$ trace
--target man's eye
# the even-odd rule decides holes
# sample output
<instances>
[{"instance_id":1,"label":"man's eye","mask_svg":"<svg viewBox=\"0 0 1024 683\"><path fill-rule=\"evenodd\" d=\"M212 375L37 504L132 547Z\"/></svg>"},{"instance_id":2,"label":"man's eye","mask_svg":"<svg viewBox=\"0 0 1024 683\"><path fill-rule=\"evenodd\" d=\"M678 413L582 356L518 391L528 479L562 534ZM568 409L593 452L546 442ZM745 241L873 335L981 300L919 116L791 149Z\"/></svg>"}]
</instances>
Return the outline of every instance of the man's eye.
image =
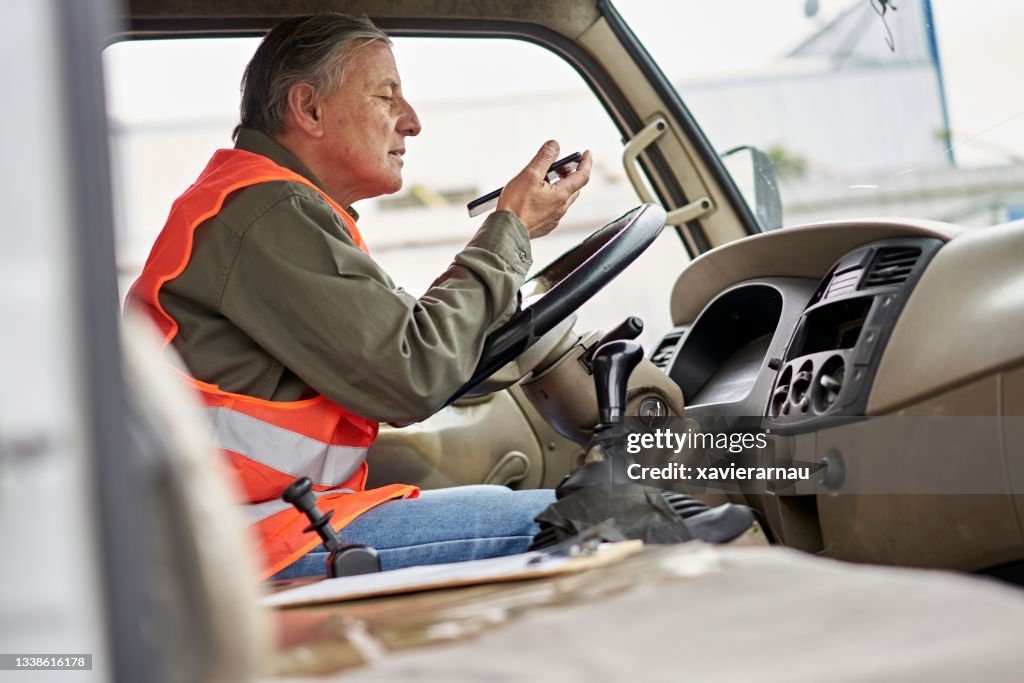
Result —
<instances>
[{"instance_id":1,"label":"man's eye","mask_svg":"<svg viewBox=\"0 0 1024 683\"><path fill-rule=\"evenodd\" d=\"M390 102L393 100L393 96L384 96L382 95L377 97L385 101Z\"/></svg>"}]
</instances>

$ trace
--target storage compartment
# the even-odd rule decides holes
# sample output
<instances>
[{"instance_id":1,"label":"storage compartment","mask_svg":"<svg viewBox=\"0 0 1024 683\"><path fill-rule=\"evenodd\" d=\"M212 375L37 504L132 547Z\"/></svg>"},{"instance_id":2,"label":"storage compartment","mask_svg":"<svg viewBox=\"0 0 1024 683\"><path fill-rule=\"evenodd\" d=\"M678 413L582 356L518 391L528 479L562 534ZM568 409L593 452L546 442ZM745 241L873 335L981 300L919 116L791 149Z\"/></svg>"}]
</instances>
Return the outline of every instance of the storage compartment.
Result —
<instances>
[{"instance_id":1,"label":"storage compartment","mask_svg":"<svg viewBox=\"0 0 1024 683\"><path fill-rule=\"evenodd\" d=\"M806 314L787 356L787 360L825 351L830 351L853 348L857 342L872 305L873 297L862 297L825 304Z\"/></svg>"}]
</instances>

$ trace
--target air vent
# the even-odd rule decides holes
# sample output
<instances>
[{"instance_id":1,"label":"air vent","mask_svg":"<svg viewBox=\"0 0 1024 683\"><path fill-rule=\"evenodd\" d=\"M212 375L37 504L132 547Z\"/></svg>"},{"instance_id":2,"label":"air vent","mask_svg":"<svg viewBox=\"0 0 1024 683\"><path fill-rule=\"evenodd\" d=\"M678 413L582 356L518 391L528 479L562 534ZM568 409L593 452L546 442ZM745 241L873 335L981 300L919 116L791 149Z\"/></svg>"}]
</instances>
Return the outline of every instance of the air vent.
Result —
<instances>
[{"instance_id":1,"label":"air vent","mask_svg":"<svg viewBox=\"0 0 1024 683\"><path fill-rule=\"evenodd\" d=\"M672 359L679 341L683 335L683 331L675 331L666 335L659 343L651 357L651 362L661 370L666 370Z\"/></svg>"},{"instance_id":2,"label":"air vent","mask_svg":"<svg viewBox=\"0 0 1024 683\"><path fill-rule=\"evenodd\" d=\"M830 281L823 297L827 299L847 293L855 291L858 280L862 272L863 268L856 268L840 273L836 273Z\"/></svg>"},{"instance_id":3,"label":"air vent","mask_svg":"<svg viewBox=\"0 0 1024 683\"><path fill-rule=\"evenodd\" d=\"M813 401L815 409L821 413L827 412L835 405L842 390L845 374L845 360L840 356L833 356L826 361L816 379L813 389Z\"/></svg>"},{"instance_id":4,"label":"air vent","mask_svg":"<svg viewBox=\"0 0 1024 683\"><path fill-rule=\"evenodd\" d=\"M769 409L770 416L775 417L783 416L789 414L790 405L788 400L793 371L792 365L784 370L777 384L777 387L770 400Z\"/></svg>"},{"instance_id":5,"label":"air vent","mask_svg":"<svg viewBox=\"0 0 1024 683\"><path fill-rule=\"evenodd\" d=\"M866 288L899 284L905 282L910 275L921 253L920 247L888 247L879 249L862 284L862 288Z\"/></svg>"}]
</instances>

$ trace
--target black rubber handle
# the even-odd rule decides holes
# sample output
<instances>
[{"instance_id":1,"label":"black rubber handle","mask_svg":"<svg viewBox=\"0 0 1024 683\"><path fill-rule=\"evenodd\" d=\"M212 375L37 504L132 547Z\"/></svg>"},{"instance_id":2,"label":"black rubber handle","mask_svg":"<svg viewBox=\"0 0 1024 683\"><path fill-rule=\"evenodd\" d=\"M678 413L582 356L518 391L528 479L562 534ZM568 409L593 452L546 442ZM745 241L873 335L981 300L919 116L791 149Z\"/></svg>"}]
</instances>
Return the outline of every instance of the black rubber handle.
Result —
<instances>
[{"instance_id":1,"label":"black rubber handle","mask_svg":"<svg viewBox=\"0 0 1024 683\"><path fill-rule=\"evenodd\" d=\"M304 532L314 531L319 535L325 546L330 552L340 549L342 545L341 540L329 523L334 511L333 510L323 513L317 505L316 497L312 490L312 481L307 477L302 477L287 487L282 494L282 499L286 502L295 506L299 511L307 516L310 521Z\"/></svg>"},{"instance_id":2,"label":"black rubber handle","mask_svg":"<svg viewBox=\"0 0 1024 683\"><path fill-rule=\"evenodd\" d=\"M609 425L622 419L625 409L628 381L632 372L643 357L643 351L640 344L631 340L616 340L600 346L595 353L592 364L601 424Z\"/></svg>"},{"instance_id":3,"label":"black rubber handle","mask_svg":"<svg viewBox=\"0 0 1024 683\"><path fill-rule=\"evenodd\" d=\"M598 347L610 342L620 340L634 340L643 332L644 324L641 318L634 316L630 316L617 326L605 334L598 343Z\"/></svg>"},{"instance_id":4,"label":"black rubber handle","mask_svg":"<svg viewBox=\"0 0 1024 683\"><path fill-rule=\"evenodd\" d=\"M644 328L644 324L641 318L634 316L630 316L621 323L601 337L598 342L591 346L589 350L583 354L580 360L589 372L593 372L592 364L594 355L597 349L609 342L620 340L629 340L636 339L642 332Z\"/></svg>"}]
</instances>

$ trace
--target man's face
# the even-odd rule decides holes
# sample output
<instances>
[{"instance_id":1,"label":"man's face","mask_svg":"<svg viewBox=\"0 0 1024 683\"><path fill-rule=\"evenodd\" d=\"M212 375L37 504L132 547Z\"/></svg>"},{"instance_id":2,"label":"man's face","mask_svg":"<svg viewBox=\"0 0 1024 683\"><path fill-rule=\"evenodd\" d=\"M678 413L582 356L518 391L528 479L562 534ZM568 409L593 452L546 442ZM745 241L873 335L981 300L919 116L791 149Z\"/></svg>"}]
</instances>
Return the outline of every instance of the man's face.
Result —
<instances>
[{"instance_id":1,"label":"man's face","mask_svg":"<svg viewBox=\"0 0 1024 683\"><path fill-rule=\"evenodd\" d=\"M418 135L421 127L415 112L402 95L400 80L390 47L378 40L357 47L349 56L341 85L332 96L321 101L324 135L320 141L324 146L321 150L326 172L321 179L336 198L347 203L398 191L402 185L402 171L406 137Z\"/></svg>"}]
</instances>

